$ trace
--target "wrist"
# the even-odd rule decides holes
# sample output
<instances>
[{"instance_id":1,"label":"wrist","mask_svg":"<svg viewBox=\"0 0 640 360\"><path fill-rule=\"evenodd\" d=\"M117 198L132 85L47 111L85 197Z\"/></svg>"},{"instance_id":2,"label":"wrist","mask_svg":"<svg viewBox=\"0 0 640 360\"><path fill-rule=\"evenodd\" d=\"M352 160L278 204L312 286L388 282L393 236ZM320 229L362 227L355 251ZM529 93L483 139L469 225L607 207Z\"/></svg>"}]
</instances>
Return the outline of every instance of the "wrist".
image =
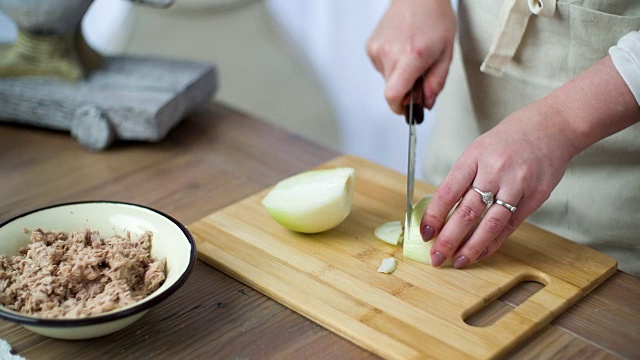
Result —
<instances>
[{"instance_id":1,"label":"wrist","mask_svg":"<svg viewBox=\"0 0 640 360\"><path fill-rule=\"evenodd\" d=\"M553 147L553 156L568 162L586 148L578 141L581 137L575 130L568 119L570 115L568 110L559 97L548 96L544 98L528 105L514 113L512 119L519 122L528 124L523 129L528 135L529 140L539 144L546 144Z\"/></svg>"},{"instance_id":2,"label":"wrist","mask_svg":"<svg viewBox=\"0 0 640 360\"><path fill-rule=\"evenodd\" d=\"M545 114L553 127L562 134L570 154L573 157L595 143L627 127L632 125L640 120L640 108L632 93L614 66L610 58L606 57L587 70L539 101L533 104L540 112Z\"/></svg>"}]
</instances>

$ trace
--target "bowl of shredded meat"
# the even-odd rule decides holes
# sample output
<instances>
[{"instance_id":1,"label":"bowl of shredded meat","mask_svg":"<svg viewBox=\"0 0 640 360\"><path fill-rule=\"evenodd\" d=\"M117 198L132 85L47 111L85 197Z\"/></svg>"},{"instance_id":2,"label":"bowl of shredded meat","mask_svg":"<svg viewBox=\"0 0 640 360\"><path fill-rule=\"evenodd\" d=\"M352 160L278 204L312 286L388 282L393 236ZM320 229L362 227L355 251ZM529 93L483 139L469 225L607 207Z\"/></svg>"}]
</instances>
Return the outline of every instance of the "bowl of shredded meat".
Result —
<instances>
[{"instance_id":1,"label":"bowl of shredded meat","mask_svg":"<svg viewBox=\"0 0 640 360\"><path fill-rule=\"evenodd\" d=\"M153 307L167 298L185 283L196 262L196 247L194 239L185 226L169 215L148 207L129 203L106 201L88 201L53 205L28 212L0 224L0 318L20 324L32 331L49 337L72 340L94 338L115 332L137 321Z\"/></svg>"}]
</instances>

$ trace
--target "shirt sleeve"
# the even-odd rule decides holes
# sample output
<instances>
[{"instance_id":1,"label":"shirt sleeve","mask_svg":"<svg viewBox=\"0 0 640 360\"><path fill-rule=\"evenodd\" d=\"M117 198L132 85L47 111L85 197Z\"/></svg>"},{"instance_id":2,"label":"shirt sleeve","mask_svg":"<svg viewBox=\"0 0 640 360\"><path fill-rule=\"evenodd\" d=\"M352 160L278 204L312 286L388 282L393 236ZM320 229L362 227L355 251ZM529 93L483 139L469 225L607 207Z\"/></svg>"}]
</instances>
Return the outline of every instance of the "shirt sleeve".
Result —
<instances>
[{"instance_id":1,"label":"shirt sleeve","mask_svg":"<svg viewBox=\"0 0 640 360\"><path fill-rule=\"evenodd\" d=\"M609 53L614 64L617 70L630 89L639 105L640 103L640 31L633 31L620 38L617 44L609 49Z\"/></svg>"}]
</instances>

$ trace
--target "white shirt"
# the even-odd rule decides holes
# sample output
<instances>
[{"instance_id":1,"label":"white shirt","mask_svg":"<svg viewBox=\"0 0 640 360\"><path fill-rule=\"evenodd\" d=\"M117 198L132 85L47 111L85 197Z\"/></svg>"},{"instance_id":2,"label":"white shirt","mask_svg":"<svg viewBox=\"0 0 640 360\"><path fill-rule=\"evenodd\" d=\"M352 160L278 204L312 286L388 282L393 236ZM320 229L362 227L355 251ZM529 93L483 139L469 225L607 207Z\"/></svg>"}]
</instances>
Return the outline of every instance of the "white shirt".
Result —
<instances>
[{"instance_id":1,"label":"white shirt","mask_svg":"<svg viewBox=\"0 0 640 360\"><path fill-rule=\"evenodd\" d=\"M635 31L627 34L620 39L617 44L609 49L609 53L616 68L630 89L638 103L640 104L640 31Z\"/></svg>"}]
</instances>

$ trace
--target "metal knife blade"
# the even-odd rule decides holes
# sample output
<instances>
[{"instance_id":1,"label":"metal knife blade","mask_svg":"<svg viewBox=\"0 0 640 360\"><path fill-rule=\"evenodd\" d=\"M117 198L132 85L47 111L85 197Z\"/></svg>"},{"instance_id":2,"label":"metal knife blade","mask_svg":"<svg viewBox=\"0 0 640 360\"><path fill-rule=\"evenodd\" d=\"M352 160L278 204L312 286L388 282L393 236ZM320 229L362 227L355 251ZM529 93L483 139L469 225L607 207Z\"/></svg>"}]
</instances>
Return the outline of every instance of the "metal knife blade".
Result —
<instances>
[{"instance_id":1,"label":"metal knife blade","mask_svg":"<svg viewBox=\"0 0 640 360\"><path fill-rule=\"evenodd\" d=\"M415 178L416 144L416 124L422 123L424 116L422 89L422 77L420 77L414 85L409 95L409 104L405 109L405 118L409 126L408 158L407 173L406 209L407 227L404 231L408 231L411 227L413 207L413 202Z\"/></svg>"}]
</instances>

